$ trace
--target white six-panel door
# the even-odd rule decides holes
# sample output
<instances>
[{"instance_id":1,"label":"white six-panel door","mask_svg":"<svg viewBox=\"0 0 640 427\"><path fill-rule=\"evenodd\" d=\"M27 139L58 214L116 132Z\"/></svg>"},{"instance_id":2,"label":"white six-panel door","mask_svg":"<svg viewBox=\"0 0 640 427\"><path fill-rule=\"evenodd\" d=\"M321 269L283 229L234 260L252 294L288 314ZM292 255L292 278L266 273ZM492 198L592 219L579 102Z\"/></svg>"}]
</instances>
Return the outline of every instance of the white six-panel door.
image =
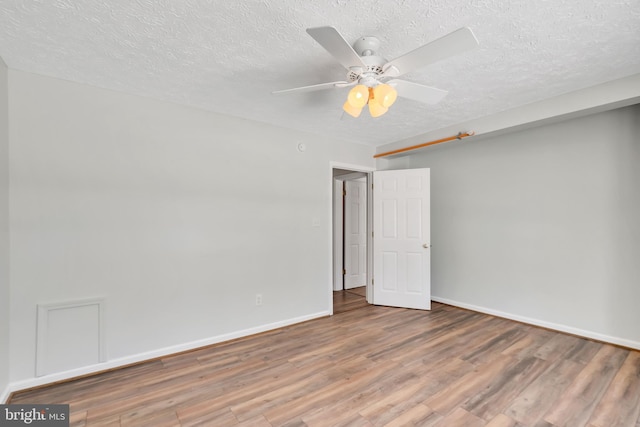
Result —
<instances>
[{"instance_id":1,"label":"white six-panel door","mask_svg":"<svg viewBox=\"0 0 640 427\"><path fill-rule=\"evenodd\" d=\"M366 178L362 178L357 180L351 180L345 181L346 192L345 199L344 247L344 267L345 271L344 280L344 289L350 289L366 285L366 272L367 267L366 262L367 250L366 245L367 241L366 230L367 222L366 207L367 203L366 196Z\"/></svg>"},{"instance_id":2,"label":"white six-panel door","mask_svg":"<svg viewBox=\"0 0 640 427\"><path fill-rule=\"evenodd\" d=\"M373 247L374 265L373 304L381 305L429 310L431 306L430 285L430 169L408 169L402 170L374 171L373 206L374 228Z\"/></svg>"}]
</instances>

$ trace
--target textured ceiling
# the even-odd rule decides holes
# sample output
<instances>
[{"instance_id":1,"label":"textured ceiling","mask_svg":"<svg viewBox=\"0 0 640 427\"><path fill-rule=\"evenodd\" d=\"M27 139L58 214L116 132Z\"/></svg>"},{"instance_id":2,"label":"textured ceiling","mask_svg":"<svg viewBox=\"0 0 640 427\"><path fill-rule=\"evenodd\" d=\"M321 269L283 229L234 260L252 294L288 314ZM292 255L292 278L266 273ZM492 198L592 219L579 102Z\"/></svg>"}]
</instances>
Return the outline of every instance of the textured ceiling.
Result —
<instances>
[{"instance_id":1,"label":"textured ceiling","mask_svg":"<svg viewBox=\"0 0 640 427\"><path fill-rule=\"evenodd\" d=\"M266 0L244 1L210 0L0 0L0 55L11 68L150 97L375 146L391 142L640 72L640 0L435 0L421 1L399 0ZM336 27L350 42L364 35L376 35L382 42L379 53L389 60L463 26L471 27L480 43L479 49L436 63L405 76L408 80L448 90L450 94L436 107L401 98L384 116L374 119L364 112L358 120L342 114L341 107L349 89L334 89L320 92L274 96L270 91L345 79L345 70L305 32L305 28L328 25Z\"/></svg>"}]
</instances>

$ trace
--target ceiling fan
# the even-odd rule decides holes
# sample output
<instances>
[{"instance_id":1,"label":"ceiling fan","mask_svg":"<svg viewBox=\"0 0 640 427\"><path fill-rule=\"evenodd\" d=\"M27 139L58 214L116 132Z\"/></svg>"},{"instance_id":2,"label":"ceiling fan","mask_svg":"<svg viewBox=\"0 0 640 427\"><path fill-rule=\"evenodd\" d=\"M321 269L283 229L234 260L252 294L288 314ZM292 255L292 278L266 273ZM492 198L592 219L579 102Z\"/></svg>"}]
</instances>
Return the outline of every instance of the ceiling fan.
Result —
<instances>
[{"instance_id":1,"label":"ceiling fan","mask_svg":"<svg viewBox=\"0 0 640 427\"><path fill-rule=\"evenodd\" d=\"M410 72L449 57L477 47L478 42L470 28L464 27L389 61L378 55L380 41L374 36L365 36L360 38L351 46L335 28L330 26L308 28L306 32L323 47L342 65L347 69L346 80L330 82L271 92L275 94L284 94L296 92L306 92L334 88L353 87L343 107L344 111L357 118L366 104L372 117L377 117L387 112L398 96L429 104L437 104L448 92L443 90L396 78Z\"/></svg>"}]
</instances>

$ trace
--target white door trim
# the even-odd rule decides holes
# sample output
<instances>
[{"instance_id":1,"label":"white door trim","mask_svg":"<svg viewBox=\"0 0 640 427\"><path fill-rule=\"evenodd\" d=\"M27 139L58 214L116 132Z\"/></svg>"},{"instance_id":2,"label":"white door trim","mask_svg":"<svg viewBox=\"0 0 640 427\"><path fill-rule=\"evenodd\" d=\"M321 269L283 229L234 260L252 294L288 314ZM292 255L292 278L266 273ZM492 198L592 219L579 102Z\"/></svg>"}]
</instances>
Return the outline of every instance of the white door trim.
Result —
<instances>
[{"instance_id":1,"label":"white door trim","mask_svg":"<svg viewBox=\"0 0 640 427\"><path fill-rule=\"evenodd\" d=\"M373 225L372 222L372 196L371 191L372 173L377 168L366 166L330 161L329 168L328 193L332 202L329 205L329 218L333 218L333 213L334 205L332 196L334 187L333 170L338 169L350 170L354 172L363 172L367 173L367 292L367 301L371 304L372 294L372 287L371 283L372 271L372 244L371 233ZM330 279L328 285L328 305L330 308L329 312L333 316L333 268L334 258L330 255L329 262ZM334 230L333 221L328 231L328 243L329 253L333 255L333 242Z\"/></svg>"},{"instance_id":2,"label":"white door trim","mask_svg":"<svg viewBox=\"0 0 640 427\"><path fill-rule=\"evenodd\" d=\"M366 226L367 222L366 215L367 211L366 204L366 189L367 185L366 174L361 174L365 175L359 178L349 179L344 181L344 186L346 193L344 200L343 247L344 251L343 256L344 263L343 267L344 271L344 289L350 289L363 286L366 286L366 247L367 235Z\"/></svg>"},{"instance_id":3,"label":"white door trim","mask_svg":"<svg viewBox=\"0 0 640 427\"><path fill-rule=\"evenodd\" d=\"M333 178L334 185L333 190L333 223L332 221L333 239L332 249L333 257L333 291L339 291L343 289L343 276L342 271L344 267L342 259L343 255L342 250L342 237L343 219L342 215L343 205L343 181L337 178Z\"/></svg>"}]
</instances>

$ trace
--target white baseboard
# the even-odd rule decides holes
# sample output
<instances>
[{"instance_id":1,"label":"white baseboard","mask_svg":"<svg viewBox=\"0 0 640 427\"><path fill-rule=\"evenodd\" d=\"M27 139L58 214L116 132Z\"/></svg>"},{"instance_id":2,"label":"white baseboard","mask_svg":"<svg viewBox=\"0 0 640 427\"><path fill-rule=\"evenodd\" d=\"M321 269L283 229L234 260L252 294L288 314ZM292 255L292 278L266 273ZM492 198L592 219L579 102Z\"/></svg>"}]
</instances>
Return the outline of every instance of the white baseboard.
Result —
<instances>
[{"instance_id":1,"label":"white baseboard","mask_svg":"<svg viewBox=\"0 0 640 427\"><path fill-rule=\"evenodd\" d=\"M512 320L541 327L571 334L599 341L634 349L640 350L640 342L630 340L622 338L606 335L569 326L527 317L479 306L474 305L444 298L438 297L432 295L431 299L433 301L474 311Z\"/></svg>"},{"instance_id":2,"label":"white baseboard","mask_svg":"<svg viewBox=\"0 0 640 427\"><path fill-rule=\"evenodd\" d=\"M0 397L0 402L5 403L11 393L21 390L27 389L90 374L170 355L203 347L276 329L318 318L330 316L329 310L276 322L208 338L137 354L107 361L107 362L34 378L10 383L7 388Z\"/></svg>"}]
</instances>

